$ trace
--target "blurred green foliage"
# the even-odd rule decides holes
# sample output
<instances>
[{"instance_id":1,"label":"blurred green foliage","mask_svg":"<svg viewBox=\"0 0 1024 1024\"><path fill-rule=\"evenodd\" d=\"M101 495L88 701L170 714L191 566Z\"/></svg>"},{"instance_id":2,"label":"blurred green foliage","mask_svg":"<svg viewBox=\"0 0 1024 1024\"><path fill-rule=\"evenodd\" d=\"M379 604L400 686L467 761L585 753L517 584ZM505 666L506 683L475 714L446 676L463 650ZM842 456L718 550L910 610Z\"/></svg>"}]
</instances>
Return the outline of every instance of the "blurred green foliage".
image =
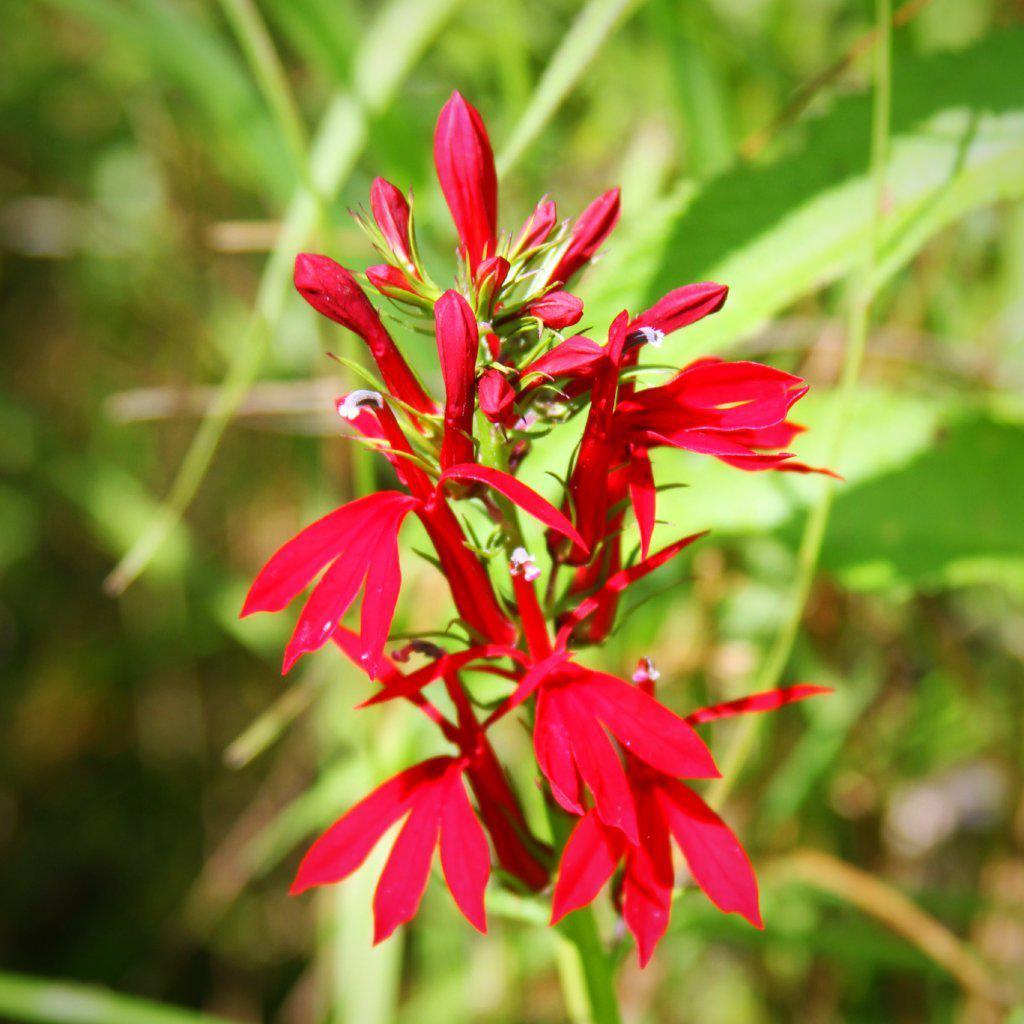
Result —
<instances>
[{"instance_id":1,"label":"blurred green foliage","mask_svg":"<svg viewBox=\"0 0 1024 1024\"><path fill-rule=\"evenodd\" d=\"M433 887L414 927L379 951L367 946L372 869L316 901L285 896L302 843L373 783L435 742L406 707L352 714L366 684L325 653L283 684L275 668L285 622L236 621L247 578L284 536L349 492L354 455L330 419L330 398L348 384L323 352L349 343L332 329L323 335L287 285L293 249L315 247L360 268L374 259L347 216L379 172L414 190L425 258L441 277L454 241L430 165L433 117L453 86L481 107L504 165L502 217L515 225L543 192L569 216L610 183L623 184L623 225L580 290L597 337L612 314L695 278L719 278L733 290L725 312L670 342L673 363L702 353L759 357L809 377L801 456L814 463L832 424L850 271L867 226L869 3L809 0L483 3L478 0L262 0L259 6L312 143L306 170L230 15L249 6L182 0L9 0L0 11L5 73L0 79L0 310L7 366L0 402L0 641L0 968L116 990L241 1021L555 1022L564 1019L550 937L496 900L488 939L469 934ZM619 990L629 1021L1008 1021L1024 975L1024 403L1024 27L1009 0L932 0L895 31L892 140L876 309L821 565L786 679L833 684L834 697L785 711L764 732L726 809L762 875L767 930L757 934L684 891L664 946L643 974L625 956ZM647 580L601 658L624 673L641 653L655 656L677 708L746 693L784 617L802 523L821 482L737 471L678 453L659 453L664 477L689 485L663 495L660 540L712 526L714 533L681 564ZM151 526L226 373L242 405L226 431L206 419L206 449L150 566L116 601L102 594L103 578ZM0 1019L177 1022L158 1007L0 975ZM797 854L820 850L873 876L965 941L946 962L902 903L894 923L870 886L833 883ZM434 628L444 588L434 572L410 554L401 628ZM434 381L430 339L407 337L414 362ZM563 453L550 447L528 469L538 487ZM501 752L524 765L527 738L509 728ZM972 972L975 956L1000 987L994 1000ZM715 751L729 748L731 723L709 731Z\"/></svg>"}]
</instances>

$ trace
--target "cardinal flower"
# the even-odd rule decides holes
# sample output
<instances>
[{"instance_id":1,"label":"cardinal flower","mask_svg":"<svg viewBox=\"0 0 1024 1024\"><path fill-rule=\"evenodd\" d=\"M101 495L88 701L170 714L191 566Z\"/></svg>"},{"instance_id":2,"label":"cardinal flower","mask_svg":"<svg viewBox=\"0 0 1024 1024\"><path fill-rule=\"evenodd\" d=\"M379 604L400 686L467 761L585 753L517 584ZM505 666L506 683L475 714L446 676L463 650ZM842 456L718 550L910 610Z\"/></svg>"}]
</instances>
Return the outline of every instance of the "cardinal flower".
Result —
<instances>
[{"instance_id":1,"label":"cardinal flower","mask_svg":"<svg viewBox=\"0 0 1024 1024\"><path fill-rule=\"evenodd\" d=\"M314 886L340 882L360 866L387 830L400 820L404 820L378 882L373 903L375 944L387 939L397 927L414 917L425 890L434 853L438 848L446 884L459 910L474 927L486 933L484 894L490 871L490 857L486 836L466 793L463 777L468 762L464 758L440 757L423 762L394 776L353 807L314 843L301 863L291 891L298 894Z\"/></svg>"},{"instance_id":2,"label":"cardinal flower","mask_svg":"<svg viewBox=\"0 0 1024 1024\"><path fill-rule=\"evenodd\" d=\"M645 966L668 925L675 881L669 837L675 840L696 883L722 912L737 912L757 928L762 927L757 882L750 861L733 832L699 795L671 774L654 771L635 757L627 756L628 785L636 810L639 841L632 842L623 831L603 818L597 805L580 818L564 848L553 897L552 925L574 910L591 903L621 863L623 870L620 898L622 918L636 939L641 967ZM806 685L771 691L697 711L685 720L692 725L742 713L766 711L828 691L827 688ZM645 685L652 682L649 664L643 666Z\"/></svg>"}]
</instances>

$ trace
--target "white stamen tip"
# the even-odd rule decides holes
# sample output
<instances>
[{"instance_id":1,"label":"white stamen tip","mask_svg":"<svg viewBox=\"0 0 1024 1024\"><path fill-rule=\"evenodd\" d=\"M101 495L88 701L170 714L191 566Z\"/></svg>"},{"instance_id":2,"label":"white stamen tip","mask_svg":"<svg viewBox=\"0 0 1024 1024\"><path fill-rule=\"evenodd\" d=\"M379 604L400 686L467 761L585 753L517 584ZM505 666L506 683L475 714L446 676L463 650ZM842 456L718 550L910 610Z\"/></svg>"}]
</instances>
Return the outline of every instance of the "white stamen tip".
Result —
<instances>
[{"instance_id":1,"label":"white stamen tip","mask_svg":"<svg viewBox=\"0 0 1024 1024\"><path fill-rule=\"evenodd\" d=\"M510 573L514 576L522 575L526 581L531 582L539 578L540 570L536 565L532 556L522 547L518 547L513 550L510 560Z\"/></svg>"},{"instance_id":2,"label":"white stamen tip","mask_svg":"<svg viewBox=\"0 0 1024 1024\"><path fill-rule=\"evenodd\" d=\"M632 676L633 682L638 685L649 682L655 682L660 678L660 674L651 658L645 656L640 659Z\"/></svg>"},{"instance_id":3,"label":"white stamen tip","mask_svg":"<svg viewBox=\"0 0 1024 1024\"><path fill-rule=\"evenodd\" d=\"M337 403L337 412L343 418L349 421L355 420L365 406L371 405L378 409L383 409L384 402L380 392L366 389L358 389L351 392L342 400Z\"/></svg>"},{"instance_id":4,"label":"white stamen tip","mask_svg":"<svg viewBox=\"0 0 1024 1024\"><path fill-rule=\"evenodd\" d=\"M655 347L660 347L663 343L666 337L665 332L649 326L645 326L638 329L638 333L642 335L646 343Z\"/></svg>"}]
</instances>

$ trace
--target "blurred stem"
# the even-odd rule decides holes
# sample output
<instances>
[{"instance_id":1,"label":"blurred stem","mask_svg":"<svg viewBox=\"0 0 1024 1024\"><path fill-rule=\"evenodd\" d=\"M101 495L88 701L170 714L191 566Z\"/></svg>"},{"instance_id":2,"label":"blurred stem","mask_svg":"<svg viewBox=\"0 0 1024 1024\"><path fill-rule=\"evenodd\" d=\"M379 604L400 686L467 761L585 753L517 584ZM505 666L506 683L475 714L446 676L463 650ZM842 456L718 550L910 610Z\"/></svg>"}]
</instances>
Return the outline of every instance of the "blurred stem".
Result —
<instances>
[{"instance_id":1,"label":"blurred stem","mask_svg":"<svg viewBox=\"0 0 1024 1024\"><path fill-rule=\"evenodd\" d=\"M0 976L0 1018L11 1021L36 1022L40 1024L231 1024L223 1018L116 993L102 987L37 978L2 972Z\"/></svg>"},{"instance_id":2,"label":"blurred stem","mask_svg":"<svg viewBox=\"0 0 1024 1024\"><path fill-rule=\"evenodd\" d=\"M304 184L313 194L318 193L310 171L307 133L298 107L273 42L254 0L220 0L220 5L244 52L263 95L274 116L290 150L298 173Z\"/></svg>"},{"instance_id":3,"label":"blurred stem","mask_svg":"<svg viewBox=\"0 0 1024 1024\"><path fill-rule=\"evenodd\" d=\"M588 907L571 913L556 929L560 937L557 958L559 973L567 1012L573 1024L620 1024L621 1019L613 982L613 960L602 945L592 909Z\"/></svg>"},{"instance_id":4,"label":"blurred stem","mask_svg":"<svg viewBox=\"0 0 1024 1024\"><path fill-rule=\"evenodd\" d=\"M121 594L145 569L193 500L227 427L256 376L270 339L281 319L295 255L317 226L321 200L330 201L350 174L368 136L370 119L386 108L412 66L461 0L393 0L380 8L373 25L365 35L354 65L352 89L339 91L330 102L312 146L309 162L316 192L300 186L290 204L273 252L264 267L253 311L213 404L192 440L165 501L103 583L107 594Z\"/></svg>"},{"instance_id":5,"label":"blurred stem","mask_svg":"<svg viewBox=\"0 0 1024 1024\"><path fill-rule=\"evenodd\" d=\"M884 210L886 169L890 128L892 63L891 48L892 21L891 0L875 0L877 43L873 51L873 94L869 174L871 205L863 249L852 279L847 336L831 433L826 448L826 466L838 464L847 432L853 400L866 349L871 310L876 288L875 275ZM778 686L792 653L812 587L835 494L836 481L824 477L821 492L808 517L798 551L796 577L787 615L765 659L755 690L771 689ZM713 806L722 806L748 757L753 751L766 716L748 716L741 721L721 767L722 776L709 787L708 798Z\"/></svg>"}]
</instances>

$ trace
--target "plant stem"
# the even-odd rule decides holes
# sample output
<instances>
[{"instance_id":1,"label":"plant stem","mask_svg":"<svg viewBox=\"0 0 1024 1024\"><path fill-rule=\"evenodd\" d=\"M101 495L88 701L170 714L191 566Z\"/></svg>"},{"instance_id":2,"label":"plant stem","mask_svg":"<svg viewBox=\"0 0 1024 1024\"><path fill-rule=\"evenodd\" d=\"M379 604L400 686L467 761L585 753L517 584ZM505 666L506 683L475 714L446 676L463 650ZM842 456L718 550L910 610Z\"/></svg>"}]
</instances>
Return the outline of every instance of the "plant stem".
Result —
<instances>
[{"instance_id":1,"label":"plant stem","mask_svg":"<svg viewBox=\"0 0 1024 1024\"><path fill-rule=\"evenodd\" d=\"M875 0L877 43L873 51L873 95L869 169L871 208L862 251L852 279L846 345L842 365L832 430L826 449L826 464L833 467L841 456L857 384L865 355L872 304L877 286L875 276L884 210L886 165L889 141L891 97L891 0ZM797 572L787 614L758 675L755 691L777 687L792 653L815 576L835 494L836 481L824 477L820 497L808 515L797 556ZM734 740L721 766L722 776L709 788L708 798L712 806L722 806L756 744L763 720L762 716L748 716L738 725Z\"/></svg>"},{"instance_id":2,"label":"plant stem","mask_svg":"<svg viewBox=\"0 0 1024 1024\"><path fill-rule=\"evenodd\" d=\"M592 909L587 907L573 913L563 920L557 928L559 936L558 966L566 1009L573 1024L620 1024L621 1018L615 993L612 961L601 941Z\"/></svg>"}]
</instances>

